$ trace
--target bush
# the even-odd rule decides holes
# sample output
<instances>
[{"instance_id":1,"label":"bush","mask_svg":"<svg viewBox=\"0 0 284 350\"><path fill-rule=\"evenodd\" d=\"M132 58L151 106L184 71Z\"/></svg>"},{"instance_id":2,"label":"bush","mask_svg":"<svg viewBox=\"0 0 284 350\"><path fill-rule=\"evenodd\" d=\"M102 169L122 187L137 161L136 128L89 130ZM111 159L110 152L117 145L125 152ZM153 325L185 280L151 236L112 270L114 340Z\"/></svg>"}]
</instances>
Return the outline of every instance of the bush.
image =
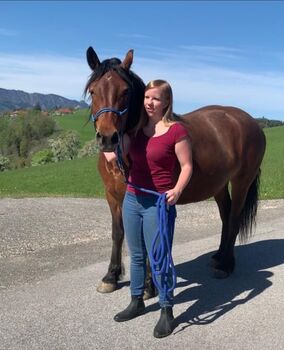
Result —
<instances>
[{"instance_id":1,"label":"bush","mask_svg":"<svg viewBox=\"0 0 284 350\"><path fill-rule=\"evenodd\" d=\"M35 139L39 140L45 137L47 137L51 135L55 132L56 128L56 123L54 119L52 117L44 115L38 114L31 114L28 119L29 124L31 127L31 135L33 139Z\"/></svg>"},{"instance_id":2,"label":"bush","mask_svg":"<svg viewBox=\"0 0 284 350\"><path fill-rule=\"evenodd\" d=\"M24 158L19 156L12 155L11 157L10 155L10 168L13 169L18 169L30 166L30 163L28 158Z\"/></svg>"},{"instance_id":3,"label":"bush","mask_svg":"<svg viewBox=\"0 0 284 350\"><path fill-rule=\"evenodd\" d=\"M96 140L95 139L85 143L84 147L79 151L79 157L82 158L90 156L94 156L95 155L99 152Z\"/></svg>"},{"instance_id":4,"label":"bush","mask_svg":"<svg viewBox=\"0 0 284 350\"><path fill-rule=\"evenodd\" d=\"M0 172L7 170L10 168L10 160L8 158L1 155L0 156Z\"/></svg>"},{"instance_id":5,"label":"bush","mask_svg":"<svg viewBox=\"0 0 284 350\"><path fill-rule=\"evenodd\" d=\"M54 161L56 162L64 160L71 160L77 157L80 144L79 134L75 131L69 130L71 131L67 131L62 134L56 139L49 139L49 145L50 145L53 156Z\"/></svg>"},{"instance_id":6,"label":"bush","mask_svg":"<svg viewBox=\"0 0 284 350\"><path fill-rule=\"evenodd\" d=\"M49 163L53 161L53 154L51 150L49 149L44 149L42 150L37 152L32 156L31 165L34 166L43 165Z\"/></svg>"},{"instance_id":7,"label":"bush","mask_svg":"<svg viewBox=\"0 0 284 350\"><path fill-rule=\"evenodd\" d=\"M0 119L0 151L4 156L24 158L28 158L33 146L35 143L39 144L43 142L46 138L54 133L56 129L56 121L47 115L45 115L38 111L29 111L20 116L14 117L4 117Z\"/></svg>"}]
</instances>

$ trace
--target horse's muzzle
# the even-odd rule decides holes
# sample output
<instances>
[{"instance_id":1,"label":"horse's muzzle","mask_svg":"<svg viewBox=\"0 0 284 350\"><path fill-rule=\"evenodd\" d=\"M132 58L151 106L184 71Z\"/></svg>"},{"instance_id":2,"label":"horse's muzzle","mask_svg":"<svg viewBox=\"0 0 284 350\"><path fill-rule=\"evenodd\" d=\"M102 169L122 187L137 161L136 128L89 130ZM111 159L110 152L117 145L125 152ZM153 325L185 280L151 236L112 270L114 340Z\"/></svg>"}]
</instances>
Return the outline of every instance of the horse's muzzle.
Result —
<instances>
[{"instance_id":1,"label":"horse's muzzle","mask_svg":"<svg viewBox=\"0 0 284 350\"><path fill-rule=\"evenodd\" d=\"M99 132L97 132L96 137L97 143L100 151L105 152L111 152L115 151L116 146L117 146L119 141L119 137L118 132L115 132L111 135L103 135Z\"/></svg>"}]
</instances>

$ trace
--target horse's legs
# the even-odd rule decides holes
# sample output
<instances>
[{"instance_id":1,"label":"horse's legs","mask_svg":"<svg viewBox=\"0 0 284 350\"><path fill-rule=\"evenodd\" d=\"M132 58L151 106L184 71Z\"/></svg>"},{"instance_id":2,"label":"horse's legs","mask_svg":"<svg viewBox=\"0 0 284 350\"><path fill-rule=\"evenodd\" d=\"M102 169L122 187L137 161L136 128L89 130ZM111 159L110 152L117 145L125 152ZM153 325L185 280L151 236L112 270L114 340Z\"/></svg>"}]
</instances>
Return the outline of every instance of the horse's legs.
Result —
<instances>
[{"instance_id":1,"label":"horse's legs","mask_svg":"<svg viewBox=\"0 0 284 350\"><path fill-rule=\"evenodd\" d=\"M149 258L147 258L147 263L146 268L147 266L146 273L145 284L145 288L143 298L145 300L149 299L156 296L156 291L155 286L153 282Z\"/></svg>"},{"instance_id":2,"label":"horse's legs","mask_svg":"<svg viewBox=\"0 0 284 350\"><path fill-rule=\"evenodd\" d=\"M231 208L231 200L228 189L228 184L214 197L219 209L220 216L222 221L222 228L221 239L218 251L212 256L212 266L214 266L221 260L222 252L224 251L226 243L226 240L228 236L229 226L229 219Z\"/></svg>"},{"instance_id":3,"label":"horse's legs","mask_svg":"<svg viewBox=\"0 0 284 350\"><path fill-rule=\"evenodd\" d=\"M228 233L224 240L224 244L220 258L219 262L215 265L215 277L219 278L223 278L228 277L229 274L233 272L235 267L234 248L237 236L239 232L240 224L241 213L245 205L249 185L246 186L236 181L232 182L231 207L229 218L229 222Z\"/></svg>"},{"instance_id":4,"label":"horse's legs","mask_svg":"<svg viewBox=\"0 0 284 350\"><path fill-rule=\"evenodd\" d=\"M124 236L124 231L123 227L121 207L121 203L116 200L110 193L105 194L111 211L112 219L112 249L111 258L107 274L103 277L102 282L96 290L102 293L106 293L113 292L117 287L117 281L119 280L119 276L123 273L122 268L122 247Z\"/></svg>"},{"instance_id":5,"label":"horse's legs","mask_svg":"<svg viewBox=\"0 0 284 350\"><path fill-rule=\"evenodd\" d=\"M122 212L121 203L116 201L110 193L107 193L106 196L111 212L112 218L112 249L111 258L107 274L103 278L101 284L97 287L97 291L103 293L108 293L112 292L117 289L117 283L119 279L119 276L123 273L122 268L122 246L124 238L124 231L122 217ZM144 300L149 299L156 296L156 290L152 278L151 268L148 257L147 260L147 266L145 282Z\"/></svg>"}]
</instances>

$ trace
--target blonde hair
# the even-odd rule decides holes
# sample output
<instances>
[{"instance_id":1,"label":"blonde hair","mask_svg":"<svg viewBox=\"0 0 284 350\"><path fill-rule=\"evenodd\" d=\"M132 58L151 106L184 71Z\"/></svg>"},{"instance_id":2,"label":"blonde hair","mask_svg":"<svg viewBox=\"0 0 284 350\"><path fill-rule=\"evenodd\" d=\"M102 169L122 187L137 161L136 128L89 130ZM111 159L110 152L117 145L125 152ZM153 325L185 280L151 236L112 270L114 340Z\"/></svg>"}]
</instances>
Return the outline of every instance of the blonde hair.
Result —
<instances>
[{"instance_id":1,"label":"blonde hair","mask_svg":"<svg viewBox=\"0 0 284 350\"><path fill-rule=\"evenodd\" d=\"M153 88L160 88L162 92L163 98L165 98L168 102L167 106L165 109L162 119L165 125L165 126L169 126L179 121L181 121L180 120L179 116L174 113L173 112L173 96L172 89L170 85L167 81L158 79L159 80L153 80L148 83L145 88L145 92L150 89ZM141 112L140 119L140 120L134 131L136 135L136 133L147 124L148 120L148 116L143 105Z\"/></svg>"}]
</instances>

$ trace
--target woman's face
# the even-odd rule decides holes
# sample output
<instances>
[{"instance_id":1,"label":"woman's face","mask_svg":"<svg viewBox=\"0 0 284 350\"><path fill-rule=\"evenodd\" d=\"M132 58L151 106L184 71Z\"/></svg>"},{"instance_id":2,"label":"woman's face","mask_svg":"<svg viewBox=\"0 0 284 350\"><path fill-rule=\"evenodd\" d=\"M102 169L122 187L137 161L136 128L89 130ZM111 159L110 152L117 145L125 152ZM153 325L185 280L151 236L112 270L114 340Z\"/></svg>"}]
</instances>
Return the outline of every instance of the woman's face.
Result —
<instances>
[{"instance_id":1,"label":"woman's face","mask_svg":"<svg viewBox=\"0 0 284 350\"><path fill-rule=\"evenodd\" d=\"M144 106L149 118L153 118L162 119L163 115L164 115L164 111L168 104L168 102L164 95L163 90L159 87L149 88L145 93L144 98Z\"/></svg>"}]
</instances>

